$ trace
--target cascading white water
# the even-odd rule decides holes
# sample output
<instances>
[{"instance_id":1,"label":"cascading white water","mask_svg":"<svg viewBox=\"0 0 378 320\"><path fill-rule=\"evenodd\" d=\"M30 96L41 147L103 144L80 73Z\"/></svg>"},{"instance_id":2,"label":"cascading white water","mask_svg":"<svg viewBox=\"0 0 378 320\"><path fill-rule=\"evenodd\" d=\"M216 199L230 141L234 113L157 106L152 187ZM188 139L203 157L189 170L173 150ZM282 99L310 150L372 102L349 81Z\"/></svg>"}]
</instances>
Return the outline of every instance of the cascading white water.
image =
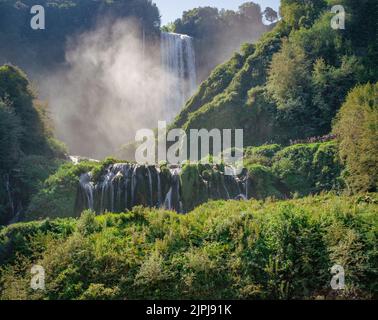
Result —
<instances>
[{"instance_id":1,"label":"cascading white water","mask_svg":"<svg viewBox=\"0 0 378 320\"><path fill-rule=\"evenodd\" d=\"M172 179L172 184L166 196L164 203L164 208L168 210L176 210L180 212L182 212L182 208L181 210L182 204L180 198L180 179L179 177L181 169L179 168L171 168L170 171ZM174 203L175 205L175 199L177 200L176 203L179 206L175 208Z\"/></svg>"},{"instance_id":2,"label":"cascading white water","mask_svg":"<svg viewBox=\"0 0 378 320\"><path fill-rule=\"evenodd\" d=\"M182 213L186 212L185 199L182 194L183 190L183 183L189 183L189 188L200 188L201 192L193 199L193 203L203 203L204 200L231 199L245 200L250 198L251 194L249 186L250 176L244 171L238 176L229 176L215 167L204 171L204 175L198 171L198 178L193 185L190 180L182 179L182 168L177 166L162 170L157 166L147 166L129 163L116 163L108 166L98 178L90 172L82 174L79 181L79 187L75 206L78 213L86 209L91 209L99 213L108 212L123 212L138 205L161 208Z\"/></svg>"},{"instance_id":3,"label":"cascading white water","mask_svg":"<svg viewBox=\"0 0 378 320\"><path fill-rule=\"evenodd\" d=\"M147 168L148 178L149 185L150 199L150 206L152 207L154 205L153 202L153 194L152 177L151 172L149 168L147 166L146 170Z\"/></svg>"},{"instance_id":4,"label":"cascading white water","mask_svg":"<svg viewBox=\"0 0 378 320\"><path fill-rule=\"evenodd\" d=\"M162 203L162 202L161 198L162 200L161 184L160 173L160 169L157 169L157 183L158 187L157 185L158 191L157 189L158 204L157 202L158 206L159 207L160 207Z\"/></svg>"},{"instance_id":5,"label":"cascading white water","mask_svg":"<svg viewBox=\"0 0 378 320\"><path fill-rule=\"evenodd\" d=\"M94 207L94 198L93 194L94 188L93 182L91 182L91 177L92 179L91 173L85 173L81 175L79 181L81 187L84 191L84 193L86 197L86 205L88 209L93 209Z\"/></svg>"},{"instance_id":6,"label":"cascading white water","mask_svg":"<svg viewBox=\"0 0 378 320\"><path fill-rule=\"evenodd\" d=\"M174 33L169 33L163 32L161 35L161 49L162 63L167 75L166 83L167 87L167 94L165 103L166 107L165 106L167 120L172 120L182 108L186 100L193 94L196 87L196 77L195 54L193 43L193 38L189 37L190 36Z\"/></svg>"}]
</instances>

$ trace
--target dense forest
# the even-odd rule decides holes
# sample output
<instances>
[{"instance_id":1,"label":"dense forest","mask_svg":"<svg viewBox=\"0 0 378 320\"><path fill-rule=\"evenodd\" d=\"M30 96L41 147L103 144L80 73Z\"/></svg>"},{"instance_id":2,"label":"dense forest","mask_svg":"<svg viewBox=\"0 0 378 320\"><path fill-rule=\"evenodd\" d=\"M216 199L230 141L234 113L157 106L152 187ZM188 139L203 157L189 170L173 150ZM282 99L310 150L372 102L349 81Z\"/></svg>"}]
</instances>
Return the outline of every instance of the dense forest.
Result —
<instances>
[{"instance_id":1,"label":"dense forest","mask_svg":"<svg viewBox=\"0 0 378 320\"><path fill-rule=\"evenodd\" d=\"M378 297L377 265L378 221L378 83L376 26L376 0L328 0L281 0L280 19L255 43L246 43L229 59L215 68L185 105L172 124L171 128L194 129L244 129L244 168L242 176L227 181L223 165L184 164L177 175L172 174L166 164L150 167L127 164L121 159L108 158L100 162L83 159L69 161L66 146L55 138L47 105L39 100L36 90L22 69L9 64L0 67L0 299L322 299L374 299ZM262 17L262 9L252 3L241 7L239 14L202 7L185 13L183 17L167 27L170 31L185 32L198 38L198 45L206 47L206 42L214 41L223 47L222 41L212 37L212 28L227 28L228 15ZM151 1L101 1L101 6L131 5L138 13L148 14L151 32L159 32L159 13ZM46 269L46 289L37 291L30 289L30 267L37 264ZM346 278L345 290L332 290L330 269L335 264L344 266ZM342 4L346 12L346 29L332 29L330 23L333 16L330 9L333 4ZM95 1L49 1L52 10L81 10ZM169 210L163 208L160 193L171 194ZM19 43L6 40L0 30L0 42L9 44L9 55ZM217 17L205 24L200 23L202 14ZM10 9L14 1L0 1L0 5ZM24 58L20 57L20 65L27 67ZM122 10L115 6L115 13L122 15ZM203 61L209 58L201 48ZM64 30L63 39L73 30ZM60 46L58 55L65 51Z\"/></svg>"}]
</instances>

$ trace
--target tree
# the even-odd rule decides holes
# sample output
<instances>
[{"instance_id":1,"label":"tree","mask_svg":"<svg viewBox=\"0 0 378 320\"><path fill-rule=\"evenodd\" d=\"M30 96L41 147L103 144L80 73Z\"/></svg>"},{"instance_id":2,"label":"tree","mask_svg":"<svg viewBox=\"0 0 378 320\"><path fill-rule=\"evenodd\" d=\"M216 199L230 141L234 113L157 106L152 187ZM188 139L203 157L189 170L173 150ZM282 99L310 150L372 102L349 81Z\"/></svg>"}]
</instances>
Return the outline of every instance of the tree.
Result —
<instances>
[{"instance_id":1,"label":"tree","mask_svg":"<svg viewBox=\"0 0 378 320\"><path fill-rule=\"evenodd\" d=\"M42 104L35 101L35 95L31 89L27 76L18 68L11 65L0 66L0 225L8 222L21 212L22 208L27 206L31 195L46 177L49 171L48 167L55 168L54 157L62 156L63 150L60 142L53 138L53 130L46 110Z\"/></svg>"},{"instance_id":2,"label":"tree","mask_svg":"<svg viewBox=\"0 0 378 320\"><path fill-rule=\"evenodd\" d=\"M310 27L326 6L326 1L322 0L281 0L280 14L285 22L291 26L296 29L302 27Z\"/></svg>"},{"instance_id":3,"label":"tree","mask_svg":"<svg viewBox=\"0 0 378 320\"><path fill-rule=\"evenodd\" d=\"M278 14L275 10L270 7L268 7L264 10L263 14L266 20L272 23L278 20Z\"/></svg>"},{"instance_id":4,"label":"tree","mask_svg":"<svg viewBox=\"0 0 378 320\"><path fill-rule=\"evenodd\" d=\"M378 142L377 138L378 134L378 83L373 84L368 84L356 87L348 96L346 101L338 113L335 123L333 131L338 137L339 143L339 154L346 167L345 177L352 192L369 191L374 192L378 191Z\"/></svg>"},{"instance_id":5,"label":"tree","mask_svg":"<svg viewBox=\"0 0 378 320\"><path fill-rule=\"evenodd\" d=\"M21 135L22 131L19 119L7 104L0 99L0 171L8 171L19 159L21 153L19 139Z\"/></svg>"},{"instance_id":6,"label":"tree","mask_svg":"<svg viewBox=\"0 0 378 320\"><path fill-rule=\"evenodd\" d=\"M269 72L267 86L268 91L276 102L279 109L289 109L302 107L308 105L309 92L308 88L310 76L309 69L310 68L304 49L296 44L284 39L281 50L273 56Z\"/></svg>"},{"instance_id":7,"label":"tree","mask_svg":"<svg viewBox=\"0 0 378 320\"><path fill-rule=\"evenodd\" d=\"M242 16L247 17L247 18L256 22L262 22L262 16L261 9L260 5L253 2L248 2L239 6L239 10Z\"/></svg>"},{"instance_id":8,"label":"tree","mask_svg":"<svg viewBox=\"0 0 378 320\"><path fill-rule=\"evenodd\" d=\"M27 77L23 71L16 67L11 65L5 65L0 67L0 98L9 101L9 107L20 120L23 131L20 141L21 150L25 153L38 154L44 154L49 152L49 148L47 144L47 139L44 124L34 102L35 97L32 91Z\"/></svg>"},{"instance_id":9,"label":"tree","mask_svg":"<svg viewBox=\"0 0 378 320\"><path fill-rule=\"evenodd\" d=\"M315 63L312 75L313 95L313 105L317 110L318 114L317 121L317 125L320 135L326 134L331 131L332 120L343 103L348 92L361 80L361 76L365 73L363 67L358 59L354 56L343 56L340 67L336 67L326 64L323 59L318 59Z\"/></svg>"},{"instance_id":10,"label":"tree","mask_svg":"<svg viewBox=\"0 0 378 320\"><path fill-rule=\"evenodd\" d=\"M19 159L21 154L19 139L20 138L22 129L18 118L7 104L0 99L0 226L8 221L12 216L14 212L14 207L10 187L9 171Z\"/></svg>"}]
</instances>

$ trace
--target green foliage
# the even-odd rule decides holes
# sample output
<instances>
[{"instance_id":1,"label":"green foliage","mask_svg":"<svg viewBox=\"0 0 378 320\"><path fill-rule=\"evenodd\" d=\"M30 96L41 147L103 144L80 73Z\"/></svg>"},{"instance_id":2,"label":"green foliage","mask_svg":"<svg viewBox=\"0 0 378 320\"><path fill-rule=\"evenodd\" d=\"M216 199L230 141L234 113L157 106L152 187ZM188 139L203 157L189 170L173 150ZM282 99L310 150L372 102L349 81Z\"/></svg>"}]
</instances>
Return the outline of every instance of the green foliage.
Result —
<instances>
[{"instance_id":1,"label":"green foliage","mask_svg":"<svg viewBox=\"0 0 378 320\"><path fill-rule=\"evenodd\" d=\"M273 98L277 104L277 109L288 109L305 107L308 103L310 89L308 85L310 81L309 68L309 62L306 56L303 48L284 39L280 52L274 55L270 66L267 87L268 92Z\"/></svg>"},{"instance_id":2,"label":"green foliage","mask_svg":"<svg viewBox=\"0 0 378 320\"><path fill-rule=\"evenodd\" d=\"M77 223L77 231L83 236L87 236L96 232L99 228L98 222L95 220L96 215L93 211L87 210L83 211Z\"/></svg>"},{"instance_id":3,"label":"green foliage","mask_svg":"<svg viewBox=\"0 0 378 320\"><path fill-rule=\"evenodd\" d=\"M48 152L48 145L44 135L44 131L45 129L38 111L36 107L33 103L34 95L30 89L29 82L25 74L19 68L9 65L0 66L0 99L5 100L10 109L19 120L22 132L20 139L20 148L25 153L44 154Z\"/></svg>"},{"instance_id":4,"label":"green foliage","mask_svg":"<svg viewBox=\"0 0 378 320\"><path fill-rule=\"evenodd\" d=\"M182 189L181 192L182 196L183 206L189 211L194 209L198 205L207 201L207 187L205 183L202 179L200 173L198 165L185 165L182 170L180 177Z\"/></svg>"},{"instance_id":5,"label":"green foliage","mask_svg":"<svg viewBox=\"0 0 378 320\"><path fill-rule=\"evenodd\" d=\"M90 284L89 288L84 292L80 298L80 300L97 300L95 301L102 300L108 300L115 299L119 294L119 290L117 287L113 288L107 288L102 284L98 284L92 283L94 284Z\"/></svg>"},{"instance_id":6,"label":"green foliage","mask_svg":"<svg viewBox=\"0 0 378 320\"><path fill-rule=\"evenodd\" d=\"M25 219L29 220L38 219L49 217L73 217L81 213L77 213L75 209L77 196L77 192L80 175L92 171L95 175L99 175L102 171L101 163L84 161L76 165L70 163L66 163L60 166L58 170L44 181L43 185L36 194L32 197L29 205L26 211Z\"/></svg>"},{"instance_id":7,"label":"green foliage","mask_svg":"<svg viewBox=\"0 0 378 320\"><path fill-rule=\"evenodd\" d=\"M90 226L90 232L75 232L71 220L60 220L48 223L49 227L43 222L14 225L3 229L0 234L0 252L6 252L2 265L0 284L0 299L147 299L283 299L348 298L372 298L377 296L377 234L378 200L374 194L364 198L354 197L338 197L328 194L320 196L280 202L244 201L225 201L211 202L196 209L188 215L179 215L165 211L137 208L126 214L110 214L96 217L88 211L75 225ZM35 263L42 265L46 271L46 291L37 294L29 290L29 276L30 266ZM346 290L337 292L331 289L329 284L331 277L330 268L335 264L343 265L346 273ZM31 244L44 243L38 247Z\"/></svg>"},{"instance_id":8,"label":"green foliage","mask_svg":"<svg viewBox=\"0 0 378 320\"><path fill-rule=\"evenodd\" d=\"M249 159L252 157L258 157L265 158L268 163L275 155L276 153L282 149L282 146L281 146L277 144L273 144L271 145L263 145L259 147L250 147L245 149L245 156Z\"/></svg>"},{"instance_id":9,"label":"green foliage","mask_svg":"<svg viewBox=\"0 0 378 320\"><path fill-rule=\"evenodd\" d=\"M356 87L349 95L345 103L339 111L334 127L334 133L337 134L340 144L340 156L346 166L346 171L345 173L349 188L353 191L365 191L367 190L376 191L378 184L378 144L377 140L378 128L378 83Z\"/></svg>"},{"instance_id":10,"label":"green foliage","mask_svg":"<svg viewBox=\"0 0 378 320\"><path fill-rule=\"evenodd\" d=\"M18 184L19 192L21 196L21 201L24 203L29 203L30 197L38 192L43 186L44 181L57 170L59 166L63 163L63 160L55 159L51 159L41 156L35 155L23 156L18 163L14 168L13 178L17 180Z\"/></svg>"},{"instance_id":11,"label":"green foliage","mask_svg":"<svg viewBox=\"0 0 378 320\"><path fill-rule=\"evenodd\" d=\"M0 230L0 267L7 263L14 262L19 255L32 256L43 251L45 244L45 240L51 240L50 237L57 238L61 237L65 238L73 233L76 223L73 219L57 220L54 221L46 220L39 222L31 222L11 225Z\"/></svg>"},{"instance_id":12,"label":"green foliage","mask_svg":"<svg viewBox=\"0 0 378 320\"><path fill-rule=\"evenodd\" d=\"M220 72L225 75L228 74L232 77L231 81L224 82L225 87L222 90L223 84L220 92L209 91L210 77L209 84L204 83L199 92L200 96L205 94L206 98L195 95L189 102L202 100L203 104L196 103L193 110L188 110L188 104L176 119L174 125L180 124L186 130L193 128L201 128L212 129L215 127L219 129L240 128L244 128L246 137L252 141L256 140L255 136L256 130L253 119L260 119L266 117L264 109L269 109L270 105L265 96L264 89L249 93L248 91L256 86L263 85L266 79L266 69L269 64L271 56L279 49L280 43L280 34L270 33L263 37L260 42L249 50L246 50L242 60L243 66L237 68L236 73L233 74L231 67L235 64L225 64L222 69L218 69L210 76L213 77ZM266 137L258 138L258 142L267 141ZM264 132L264 124L257 131ZM256 107L254 107L253 101L256 101ZM248 101L248 107L244 104Z\"/></svg>"},{"instance_id":13,"label":"green foliage","mask_svg":"<svg viewBox=\"0 0 378 320\"><path fill-rule=\"evenodd\" d=\"M244 130L244 145L249 146L257 146L269 143L279 143L285 145L294 140L326 135L331 131L332 122L350 90L360 84L377 81L375 59L377 52L376 41L372 39L374 22L372 1L364 0L359 7L355 2L347 0L338 3L328 0L328 4L345 4L347 15L347 26L353 25L355 30L332 30L330 23L333 14L328 10L326 1L294 1L289 0L281 2L283 19L269 32L263 35L255 45L243 46L242 58L235 69L235 57L216 69L206 81L202 83L200 89L188 102L172 126L181 126L184 130L204 128L210 130L214 128L236 128ZM228 79L221 83L218 79Z\"/></svg>"},{"instance_id":14,"label":"green foliage","mask_svg":"<svg viewBox=\"0 0 378 320\"><path fill-rule=\"evenodd\" d=\"M263 13L266 20L272 23L278 20L278 13L273 9L269 7L267 7L264 11Z\"/></svg>"},{"instance_id":15,"label":"green foliage","mask_svg":"<svg viewBox=\"0 0 378 320\"><path fill-rule=\"evenodd\" d=\"M317 60L315 64L312 78L314 91L313 103L317 106L318 112L318 126L321 132L331 132L331 124L330 119L333 119L340 107L343 103L348 92L362 78L364 71L363 67L355 56L344 56L340 67L338 68L325 64L324 60Z\"/></svg>"},{"instance_id":16,"label":"green foliage","mask_svg":"<svg viewBox=\"0 0 378 320\"><path fill-rule=\"evenodd\" d=\"M234 74L238 72L242 67L245 62L245 59L249 56L246 51L246 54L241 55L237 53L227 62L221 65L214 69L209 78L201 84L199 88L197 93L187 102L184 108L181 112L177 117L171 127L183 126L188 120L189 115L195 112L204 105L208 103L225 90L229 85L233 78Z\"/></svg>"},{"instance_id":17,"label":"green foliage","mask_svg":"<svg viewBox=\"0 0 378 320\"><path fill-rule=\"evenodd\" d=\"M282 17L284 22L291 26L295 28L306 27L310 27L314 21L318 18L319 14L326 6L326 0L314 0L310 1L306 0L281 0L280 13Z\"/></svg>"},{"instance_id":18,"label":"green foliage","mask_svg":"<svg viewBox=\"0 0 378 320\"><path fill-rule=\"evenodd\" d=\"M58 166L59 161L54 158L63 158L66 150L63 144L54 138L51 122L48 116L46 106L36 100L26 76L20 69L11 65L0 66L0 224L6 223L22 214L22 208L28 205L31 196L38 191L42 183Z\"/></svg>"},{"instance_id":19,"label":"green foliage","mask_svg":"<svg viewBox=\"0 0 378 320\"><path fill-rule=\"evenodd\" d=\"M258 199L264 199L270 197L278 199L285 197L283 186L280 184L279 180L272 172L271 168L262 165L256 164L252 164L254 165L247 166L249 177L251 181L250 188L250 192L253 198Z\"/></svg>"},{"instance_id":20,"label":"green foliage","mask_svg":"<svg viewBox=\"0 0 378 320\"><path fill-rule=\"evenodd\" d=\"M351 43L350 50L356 55L361 56L368 72L370 81L375 82L378 76L378 72L376 66L376 62L378 59L378 44L376 40L376 32L377 28L376 21L377 20L376 13L377 4L375 0L360 0L362 1L344 0L339 1L333 0L327 0L332 5L343 5L345 9L347 18L346 23L346 29L344 30L345 36Z\"/></svg>"},{"instance_id":21,"label":"green foliage","mask_svg":"<svg viewBox=\"0 0 378 320\"><path fill-rule=\"evenodd\" d=\"M2 116L1 130L5 130L9 131L8 135L12 133L12 137L8 137L12 142L12 146L1 148L1 152L7 153L6 149L10 151L11 156L22 153L47 156L51 157L64 155L65 150L64 146L53 138L53 130L51 122L48 116L47 106L35 100L35 95L31 88L29 81L25 74L17 67L10 65L5 65L0 67L0 104ZM18 148L20 151L11 151L11 148ZM19 157L13 158L13 160L18 161Z\"/></svg>"},{"instance_id":22,"label":"green foliage","mask_svg":"<svg viewBox=\"0 0 378 320\"><path fill-rule=\"evenodd\" d=\"M339 191L345 188L345 183L342 177L342 173L343 167L339 158L339 145L335 142L330 142L326 143L320 144L316 152L313 157L313 161L312 163L315 177L314 178L314 184L313 184L315 192L321 192L324 190L335 190Z\"/></svg>"},{"instance_id":23,"label":"green foliage","mask_svg":"<svg viewBox=\"0 0 378 320\"><path fill-rule=\"evenodd\" d=\"M339 178L341 174L341 167L337 158L337 148L334 142L320 144L294 145L286 148L276 154L272 164L273 171L292 193L296 193L300 195L305 195L323 190L337 190L341 188L341 182Z\"/></svg>"},{"instance_id":24,"label":"green foliage","mask_svg":"<svg viewBox=\"0 0 378 320\"><path fill-rule=\"evenodd\" d=\"M22 133L22 127L21 129L19 118L15 114L13 110L8 106L0 99L0 165L1 171L5 170L9 170L13 165L19 159L21 151L20 148L19 139Z\"/></svg>"},{"instance_id":25,"label":"green foliage","mask_svg":"<svg viewBox=\"0 0 378 320\"><path fill-rule=\"evenodd\" d=\"M250 189L254 198L261 199L272 197L280 198L292 195L299 195L304 196L328 190L341 191L344 185L341 175L343 168L338 158L338 147L335 141L325 143L299 144L290 146L284 148L278 144L246 148L244 152L244 165L249 171L249 175L252 185Z\"/></svg>"}]
</instances>

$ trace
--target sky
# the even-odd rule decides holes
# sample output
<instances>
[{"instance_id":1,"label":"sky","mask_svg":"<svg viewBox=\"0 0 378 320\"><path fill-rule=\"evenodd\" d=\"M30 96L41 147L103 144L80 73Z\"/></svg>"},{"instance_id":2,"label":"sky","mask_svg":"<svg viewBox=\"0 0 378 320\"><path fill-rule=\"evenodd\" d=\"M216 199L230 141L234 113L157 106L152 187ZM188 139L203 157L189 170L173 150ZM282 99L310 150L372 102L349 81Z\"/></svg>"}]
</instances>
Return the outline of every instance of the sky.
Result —
<instances>
[{"instance_id":1,"label":"sky","mask_svg":"<svg viewBox=\"0 0 378 320\"><path fill-rule=\"evenodd\" d=\"M160 11L162 18L162 25L172 22L181 17L183 12L187 10L202 6L210 6L220 8L237 10L240 5L249 1L247 0L153 0L157 5ZM253 0L253 2L260 4L263 10L266 7L271 7L277 11L278 11L279 5L280 0Z\"/></svg>"}]
</instances>

